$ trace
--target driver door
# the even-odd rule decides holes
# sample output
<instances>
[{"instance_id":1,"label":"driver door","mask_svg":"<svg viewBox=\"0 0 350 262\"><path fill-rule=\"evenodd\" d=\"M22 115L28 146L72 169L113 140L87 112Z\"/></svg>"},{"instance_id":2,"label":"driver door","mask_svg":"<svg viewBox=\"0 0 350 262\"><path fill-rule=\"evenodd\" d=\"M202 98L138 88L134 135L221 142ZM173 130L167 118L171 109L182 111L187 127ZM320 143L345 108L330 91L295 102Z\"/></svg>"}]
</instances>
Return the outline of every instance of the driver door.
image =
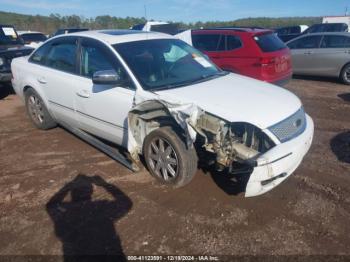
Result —
<instances>
[{"instance_id":1,"label":"driver door","mask_svg":"<svg viewBox=\"0 0 350 262\"><path fill-rule=\"evenodd\" d=\"M80 46L80 76L81 80L75 95L76 107L80 129L99 137L123 146L127 146L128 113L132 107L135 91L133 87L133 83L113 52L104 44L94 39L82 38ZM91 81L95 72L104 70L115 70L123 80L121 86L95 84Z\"/></svg>"}]
</instances>

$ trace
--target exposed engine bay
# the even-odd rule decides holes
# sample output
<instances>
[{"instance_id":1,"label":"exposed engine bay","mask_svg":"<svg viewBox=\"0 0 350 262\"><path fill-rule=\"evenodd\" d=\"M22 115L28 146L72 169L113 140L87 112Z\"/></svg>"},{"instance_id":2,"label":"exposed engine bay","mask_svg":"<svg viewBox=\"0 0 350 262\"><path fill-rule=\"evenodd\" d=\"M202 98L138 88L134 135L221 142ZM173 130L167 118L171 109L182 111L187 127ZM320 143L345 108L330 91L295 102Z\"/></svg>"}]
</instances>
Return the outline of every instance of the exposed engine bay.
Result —
<instances>
[{"instance_id":1,"label":"exposed engine bay","mask_svg":"<svg viewBox=\"0 0 350 262\"><path fill-rule=\"evenodd\" d=\"M145 137L154 130L162 126L171 125L186 139L187 145L191 147L196 142L208 152L216 154L216 163L223 168L229 168L236 162L255 166L255 159L272 148L274 144L269 137L258 128L248 123L230 123L204 111L192 104L183 105L175 104L159 100L148 100L140 103L133 108L129 113L129 143L128 147L133 159L138 161L138 155L142 153L142 144Z\"/></svg>"},{"instance_id":2,"label":"exposed engine bay","mask_svg":"<svg viewBox=\"0 0 350 262\"><path fill-rule=\"evenodd\" d=\"M216 154L216 162L224 167L230 167L235 162L245 163L250 165L254 165L254 161L259 155L264 153L274 146L273 142L258 128L248 123L227 123L227 122L207 113L203 113L197 121L195 128L201 136L205 138L204 148L208 151Z\"/></svg>"}]
</instances>

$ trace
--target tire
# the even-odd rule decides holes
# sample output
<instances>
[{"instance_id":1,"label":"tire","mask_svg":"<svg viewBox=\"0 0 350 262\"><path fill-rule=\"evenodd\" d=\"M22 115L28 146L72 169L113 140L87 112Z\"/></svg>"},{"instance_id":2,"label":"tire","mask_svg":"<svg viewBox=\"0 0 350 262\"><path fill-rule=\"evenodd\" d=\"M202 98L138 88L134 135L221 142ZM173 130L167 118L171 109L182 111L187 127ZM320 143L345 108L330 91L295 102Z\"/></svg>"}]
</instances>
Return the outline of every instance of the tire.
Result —
<instances>
[{"instance_id":1,"label":"tire","mask_svg":"<svg viewBox=\"0 0 350 262\"><path fill-rule=\"evenodd\" d=\"M143 150L146 164L149 171L157 180L163 184L175 187L176 188L184 186L192 180L196 173L198 160L196 151L194 147L190 148L187 148L185 143L177 134L172 127L161 127L152 132L145 138ZM156 148L162 153L164 154L157 154ZM163 142L163 148L161 145Z\"/></svg>"},{"instance_id":2,"label":"tire","mask_svg":"<svg viewBox=\"0 0 350 262\"><path fill-rule=\"evenodd\" d=\"M30 88L29 89L25 91L25 100L26 110L29 117L31 121L38 129L47 130L53 128L57 126L57 124L51 116L48 111L45 104L42 99L39 95L34 89Z\"/></svg>"},{"instance_id":3,"label":"tire","mask_svg":"<svg viewBox=\"0 0 350 262\"><path fill-rule=\"evenodd\" d=\"M340 74L340 79L344 84L349 85L350 85L350 64L348 64L344 66Z\"/></svg>"}]
</instances>

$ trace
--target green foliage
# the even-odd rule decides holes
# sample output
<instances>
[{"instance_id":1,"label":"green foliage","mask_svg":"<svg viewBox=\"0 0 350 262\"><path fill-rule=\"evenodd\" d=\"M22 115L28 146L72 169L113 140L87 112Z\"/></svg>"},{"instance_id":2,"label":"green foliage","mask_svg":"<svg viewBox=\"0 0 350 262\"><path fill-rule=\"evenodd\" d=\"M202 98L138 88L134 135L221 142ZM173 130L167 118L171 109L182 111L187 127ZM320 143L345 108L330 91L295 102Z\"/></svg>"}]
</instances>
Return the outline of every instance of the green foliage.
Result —
<instances>
[{"instance_id":1,"label":"green foliage","mask_svg":"<svg viewBox=\"0 0 350 262\"><path fill-rule=\"evenodd\" d=\"M40 31L49 34L55 32L58 28L73 27L84 27L92 29L107 29L111 28L120 29L126 29L136 24L143 23L145 22L145 18L128 17L124 18L106 15L93 18L87 18L75 15L66 16L62 16L58 14L52 14L49 16L45 16L35 15L37 16L5 12L0 11L0 24L10 24L15 26L17 30L25 30ZM236 26L253 26L269 28L276 28L291 25L302 25L300 24L311 25L317 23L321 23L321 17L293 17L279 18L259 17L257 18L248 18L231 21L216 21L189 23L179 23L182 29L207 27Z\"/></svg>"},{"instance_id":2,"label":"green foliage","mask_svg":"<svg viewBox=\"0 0 350 262\"><path fill-rule=\"evenodd\" d=\"M205 27L203 28L218 27L225 27L229 26L236 27L240 26L247 27L254 27L273 28L277 28L286 26L299 25L310 25L323 22L321 17L284 17L279 18L259 17L256 18L248 18L240 19L232 21L217 21L201 22L199 21L195 23L191 23L187 25L183 24L185 28L198 28Z\"/></svg>"},{"instance_id":3,"label":"green foliage","mask_svg":"<svg viewBox=\"0 0 350 262\"><path fill-rule=\"evenodd\" d=\"M95 18L87 18L75 15L63 16L56 14L52 14L49 16L39 16L25 15L0 11L0 24L5 24L14 25L17 30L25 30L40 31L45 33L50 34L54 32L59 28L80 27L84 27L92 29L107 29L111 28L126 29L136 24L142 23L146 22L144 18L125 17L127 18L112 17L107 15L103 16L98 16Z\"/></svg>"}]
</instances>

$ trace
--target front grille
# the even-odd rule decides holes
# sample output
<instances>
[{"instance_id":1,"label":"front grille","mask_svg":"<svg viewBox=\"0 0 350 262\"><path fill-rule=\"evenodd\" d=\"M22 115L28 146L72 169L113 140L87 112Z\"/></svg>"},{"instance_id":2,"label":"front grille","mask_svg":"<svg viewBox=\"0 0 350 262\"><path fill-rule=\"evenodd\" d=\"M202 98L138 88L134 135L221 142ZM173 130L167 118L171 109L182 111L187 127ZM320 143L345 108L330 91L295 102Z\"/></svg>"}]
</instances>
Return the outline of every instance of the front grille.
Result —
<instances>
[{"instance_id":1,"label":"front grille","mask_svg":"<svg viewBox=\"0 0 350 262\"><path fill-rule=\"evenodd\" d=\"M282 143L290 140L298 136L302 133L303 133L306 127L306 118L305 113L303 107L301 107L298 111L289 117L282 121L270 127L269 129Z\"/></svg>"}]
</instances>

